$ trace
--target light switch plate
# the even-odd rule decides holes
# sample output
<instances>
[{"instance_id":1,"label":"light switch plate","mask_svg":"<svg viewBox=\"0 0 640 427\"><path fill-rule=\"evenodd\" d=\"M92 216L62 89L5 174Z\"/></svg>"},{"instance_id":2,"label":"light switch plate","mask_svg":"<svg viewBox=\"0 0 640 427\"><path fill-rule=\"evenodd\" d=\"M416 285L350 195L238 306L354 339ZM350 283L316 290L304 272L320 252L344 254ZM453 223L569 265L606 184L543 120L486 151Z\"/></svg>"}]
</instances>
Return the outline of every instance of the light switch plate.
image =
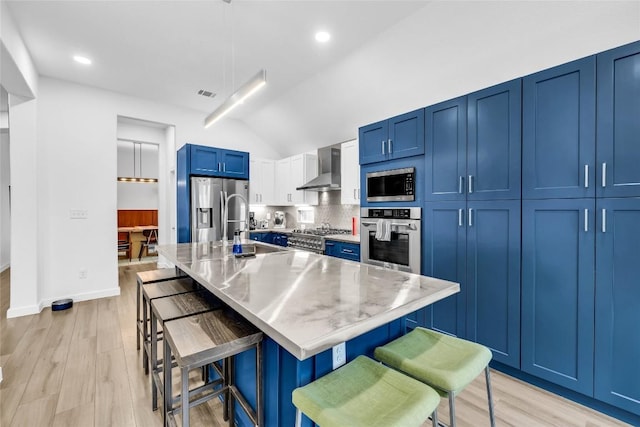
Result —
<instances>
[{"instance_id":1,"label":"light switch plate","mask_svg":"<svg viewBox=\"0 0 640 427\"><path fill-rule=\"evenodd\" d=\"M346 343L342 342L332 348L332 353L333 367L333 371L346 363Z\"/></svg>"},{"instance_id":2,"label":"light switch plate","mask_svg":"<svg viewBox=\"0 0 640 427\"><path fill-rule=\"evenodd\" d=\"M70 219L88 219L88 210L78 209L71 209L70 212Z\"/></svg>"}]
</instances>

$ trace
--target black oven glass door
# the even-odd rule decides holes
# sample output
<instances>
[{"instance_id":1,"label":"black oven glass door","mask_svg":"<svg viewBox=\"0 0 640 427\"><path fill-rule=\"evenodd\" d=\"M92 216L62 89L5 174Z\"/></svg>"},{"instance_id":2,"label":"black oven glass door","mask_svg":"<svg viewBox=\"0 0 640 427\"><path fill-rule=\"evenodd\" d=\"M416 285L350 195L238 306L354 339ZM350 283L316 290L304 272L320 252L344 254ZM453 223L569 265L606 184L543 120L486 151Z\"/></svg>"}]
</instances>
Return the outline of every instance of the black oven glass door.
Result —
<instances>
[{"instance_id":1,"label":"black oven glass door","mask_svg":"<svg viewBox=\"0 0 640 427\"><path fill-rule=\"evenodd\" d=\"M391 232L390 241L381 241L375 238L375 231L369 231L369 259L377 261L391 263L405 266L409 266L410 261L409 254L410 235L406 233Z\"/></svg>"}]
</instances>

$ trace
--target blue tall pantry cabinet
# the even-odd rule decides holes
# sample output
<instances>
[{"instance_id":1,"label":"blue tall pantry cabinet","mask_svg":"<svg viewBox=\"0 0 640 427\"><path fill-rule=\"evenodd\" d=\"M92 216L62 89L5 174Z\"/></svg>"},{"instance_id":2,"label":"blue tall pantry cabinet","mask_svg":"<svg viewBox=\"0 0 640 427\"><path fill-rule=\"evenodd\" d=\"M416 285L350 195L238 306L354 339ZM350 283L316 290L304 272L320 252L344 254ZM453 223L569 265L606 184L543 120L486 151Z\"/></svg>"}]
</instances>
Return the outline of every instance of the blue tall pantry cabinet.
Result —
<instances>
[{"instance_id":1,"label":"blue tall pantry cabinet","mask_svg":"<svg viewBox=\"0 0 640 427\"><path fill-rule=\"evenodd\" d=\"M426 108L426 195L423 246L423 274L461 282L461 292L426 309L424 315L425 324L434 329L481 343L492 349L495 360L514 367L520 367L520 332L519 328L520 280L520 185L521 134L520 128L521 80L515 80Z\"/></svg>"}]
</instances>

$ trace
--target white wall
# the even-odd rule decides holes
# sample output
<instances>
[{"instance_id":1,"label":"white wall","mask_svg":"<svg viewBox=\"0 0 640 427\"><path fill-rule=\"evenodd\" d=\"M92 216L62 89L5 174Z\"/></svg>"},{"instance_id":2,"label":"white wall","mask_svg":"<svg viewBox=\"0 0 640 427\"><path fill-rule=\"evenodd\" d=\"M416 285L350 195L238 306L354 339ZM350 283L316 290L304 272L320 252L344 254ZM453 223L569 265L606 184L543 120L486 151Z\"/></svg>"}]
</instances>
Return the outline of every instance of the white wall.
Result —
<instances>
[{"instance_id":1,"label":"white wall","mask_svg":"<svg viewBox=\"0 0 640 427\"><path fill-rule=\"evenodd\" d=\"M0 58L1 82L3 86L9 93L13 94L12 103L19 103L26 99L31 99L37 94L38 78L38 74L30 55L16 27L12 17L5 2L0 2Z\"/></svg>"},{"instance_id":2,"label":"white wall","mask_svg":"<svg viewBox=\"0 0 640 427\"><path fill-rule=\"evenodd\" d=\"M12 251L12 301L8 316L27 314L59 298L70 297L79 300L118 294L117 256L114 246L117 224L117 128L118 116L132 117L175 126L174 142L161 151L160 183L175 183L174 171L169 170L170 158L175 157L175 146L180 146L187 142L243 150L259 156L271 158L278 157L278 153L237 121L226 121L213 129L205 130L202 125L203 117L202 113L138 99L106 91L43 77L39 82L37 110L31 114L34 132L37 136L37 162L29 161L33 168L28 170L38 189L27 194L32 198L30 209L36 209L40 222L32 241L23 243L39 250L37 273L28 280L13 280L13 266L18 260L16 251ZM69 211L73 209L88 210L87 220L69 219ZM22 222L14 228L14 237L33 225ZM162 196L168 211L175 211L175 195L169 200ZM87 270L87 279L79 279L80 270ZM165 227L171 227L170 218L160 220ZM12 170L22 170L22 165L12 162ZM161 230L160 235L171 236L171 230ZM14 290L22 296L14 304ZM159 191L173 191L162 184ZM33 270L33 257L28 260ZM15 159L29 158L24 154ZM12 150L14 140L12 122Z\"/></svg>"},{"instance_id":3,"label":"white wall","mask_svg":"<svg viewBox=\"0 0 640 427\"><path fill-rule=\"evenodd\" d=\"M11 223L10 214L9 194L10 178L10 164L9 157L10 153L9 148L9 130L5 128L0 130L0 272L9 267L11 262L10 253L11 232L10 227Z\"/></svg>"}]
</instances>

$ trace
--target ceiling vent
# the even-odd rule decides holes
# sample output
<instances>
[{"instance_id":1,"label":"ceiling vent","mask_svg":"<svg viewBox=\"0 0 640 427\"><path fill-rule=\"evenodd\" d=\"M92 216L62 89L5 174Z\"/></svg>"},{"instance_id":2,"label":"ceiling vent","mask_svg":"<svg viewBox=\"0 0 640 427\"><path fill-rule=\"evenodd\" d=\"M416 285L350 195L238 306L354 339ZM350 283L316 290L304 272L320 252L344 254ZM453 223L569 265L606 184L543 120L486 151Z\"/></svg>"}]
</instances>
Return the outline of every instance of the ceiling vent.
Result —
<instances>
[{"instance_id":1,"label":"ceiling vent","mask_svg":"<svg viewBox=\"0 0 640 427\"><path fill-rule=\"evenodd\" d=\"M213 93L213 92L201 89L201 90L198 91L198 95L205 96L205 97L214 98L216 95L216 93Z\"/></svg>"}]
</instances>

